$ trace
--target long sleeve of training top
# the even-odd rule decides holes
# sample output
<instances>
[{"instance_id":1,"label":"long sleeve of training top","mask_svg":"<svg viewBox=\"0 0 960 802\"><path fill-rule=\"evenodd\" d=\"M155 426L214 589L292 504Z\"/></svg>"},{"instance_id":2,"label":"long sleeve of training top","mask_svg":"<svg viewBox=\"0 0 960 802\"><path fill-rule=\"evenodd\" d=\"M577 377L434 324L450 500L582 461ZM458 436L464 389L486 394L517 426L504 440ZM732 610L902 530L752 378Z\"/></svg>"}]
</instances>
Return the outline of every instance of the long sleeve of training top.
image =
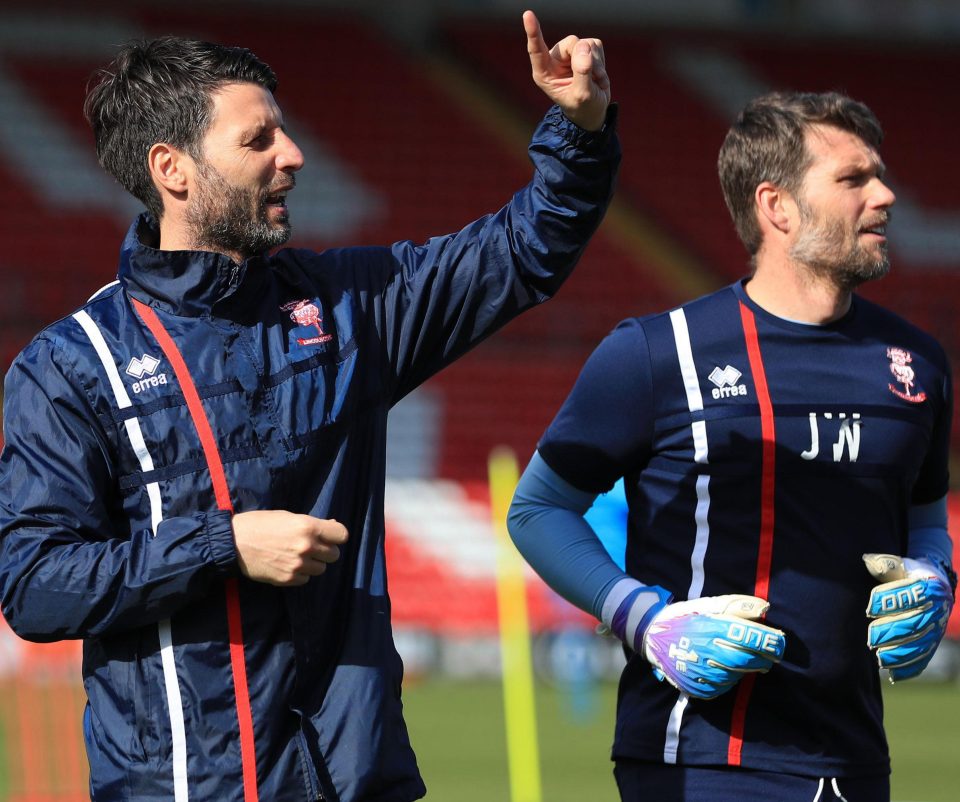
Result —
<instances>
[{"instance_id":1,"label":"long sleeve of training top","mask_svg":"<svg viewBox=\"0 0 960 802\"><path fill-rule=\"evenodd\" d=\"M237 465L254 458L283 460L269 470L291 471L285 449L320 432L340 437L355 420L337 416L359 397L367 410L391 403L526 308L552 294L572 268L602 216L611 195L619 157L612 117L604 133L588 134L570 123L554 108L540 126L531 146L535 177L505 208L455 233L418 246L402 242L390 248L339 249L321 254L285 250L255 267L222 265L215 254L168 253L140 247L135 224L121 264L121 288L85 307L91 318L105 312L111 349L155 349L130 311L126 293L156 307L169 321L187 359L216 398L242 390L278 401L260 431L252 432L249 410L238 406L230 423ZM209 480L202 466L179 457L167 467L118 469L118 459L131 463L129 428L140 415L157 427L150 447L160 451L194 432L163 432L163 410L177 401L169 396L119 412L105 400L110 388L93 348L72 318L50 326L21 354L6 377L6 447L0 462L0 603L11 626L25 638L44 640L112 634L166 619L228 577L239 575L229 515L209 506ZM331 319L340 336L334 381L305 387L324 355L291 356L278 309L266 303L294 273L308 279L302 296L331 299ZM352 470L353 463L332 466L315 462L297 466L294 476L327 476L309 499L284 496L292 482L262 487L244 479L237 511L259 508L312 509L330 518L343 514L329 504L340 480L331 470ZM187 285L191 263L217 263L216 287L225 291L195 318L196 307L211 289ZM165 517L154 526L134 490L145 485L144 472L157 481ZM223 324L206 322L224 313L220 304L241 298L252 306ZM256 290L226 287L226 276L258 273ZM223 374L213 375L214 366L229 353L238 357ZM363 509L364 492L348 506Z\"/></svg>"},{"instance_id":2,"label":"long sleeve of training top","mask_svg":"<svg viewBox=\"0 0 960 802\"><path fill-rule=\"evenodd\" d=\"M583 516L596 499L596 494L581 491L564 481L535 453L519 481L507 519L510 535L521 554L551 588L573 604L601 619L604 600L615 584L627 576L609 555L595 532Z\"/></svg>"}]
</instances>

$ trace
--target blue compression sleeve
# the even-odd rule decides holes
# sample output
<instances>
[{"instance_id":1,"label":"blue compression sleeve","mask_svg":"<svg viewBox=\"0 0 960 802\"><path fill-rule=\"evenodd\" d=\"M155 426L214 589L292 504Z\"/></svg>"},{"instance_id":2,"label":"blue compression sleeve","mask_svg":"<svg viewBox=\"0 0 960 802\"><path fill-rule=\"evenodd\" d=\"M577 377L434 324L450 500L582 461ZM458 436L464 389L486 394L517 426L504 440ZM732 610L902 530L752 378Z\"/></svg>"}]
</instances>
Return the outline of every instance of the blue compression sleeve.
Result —
<instances>
[{"instance_id":1,"label":"blue compression sleeve","mask_svg":"<svg viewBox=\"0 0 960 802\"><path fill-rule=\"evenodd\" d=\"M597 495L579 490L562 479L535 453L519 482L507 519L509 532L519 551L549 586L569 601L599 618L603 600L613 585L625 576L612 559L583 515L593 503Z\"/></svg>"},{"instance_id":2,"label":"blue compression sleeve","mask_svg":"<svg viewBox=\"0 0 960 802\"><path fill-rule=\"evenodd\" d=\"M519 482L507 519L510 534L519 551L550 587L570 602L600 619L632 646L637 634L641 635L651 611L667 601L670 595L659 588L648 588L626 574L617 566L583 515L595 500L596 494L579 490L556 474L536 452Z\"/></svg>"},{"instance_id":3,"label":"blue compression sleeve","mask_svg":"<svg viewBox=\"0 0 960 802\"><path fill-rule=\"evenodd\" d=\"M928 504L912 506L909 511L908 556L914 558L926 556L951 566L952 562L953 544L947 529L947 499L945 495L937 501Z\"/></svg>"}]
</instances>

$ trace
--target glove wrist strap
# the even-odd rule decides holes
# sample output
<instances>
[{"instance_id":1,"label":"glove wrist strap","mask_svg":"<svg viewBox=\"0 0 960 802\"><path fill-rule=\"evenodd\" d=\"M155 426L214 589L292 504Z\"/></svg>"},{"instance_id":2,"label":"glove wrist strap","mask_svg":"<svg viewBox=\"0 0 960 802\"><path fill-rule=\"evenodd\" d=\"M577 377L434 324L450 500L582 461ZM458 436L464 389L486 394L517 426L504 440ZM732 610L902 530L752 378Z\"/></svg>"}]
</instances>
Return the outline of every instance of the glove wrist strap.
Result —
<instances>
[{"instance_id":1,"label":"glove wrist strap","mask_svg":"<svg viewBox=\"0 0 960 802\"><path fill-rule=\"evenodd\" d=\"M628 577L619 581L611 590L604 602L602 610L602 620L616 636L628 646L636 651L641 649L643 636L652 617L674 598L669 592L658 586L648 586Z\"/></svg>"}]
</instances>

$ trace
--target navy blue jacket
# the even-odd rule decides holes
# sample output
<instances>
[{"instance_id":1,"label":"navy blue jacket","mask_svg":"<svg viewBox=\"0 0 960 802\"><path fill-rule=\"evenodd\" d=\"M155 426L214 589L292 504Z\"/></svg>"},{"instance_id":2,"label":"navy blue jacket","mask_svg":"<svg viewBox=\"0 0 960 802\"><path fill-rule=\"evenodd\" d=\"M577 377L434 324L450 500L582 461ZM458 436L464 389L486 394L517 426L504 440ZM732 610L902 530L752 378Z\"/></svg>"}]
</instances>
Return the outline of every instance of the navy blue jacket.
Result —
<instances>
[{"instance_id":1,"label":"navy blue jacket","mask_svg":"<svg viewBox=\"0 0 960 802\"><path fill-rule=\"evenodd\" d=\"M313 251L287 249L237 265L221 254L156 250L157 230L146 214L134 223L123 245L118 282L104 289L75 314L49 326L17 357L6 378L5 447L0 464L0 586L3 614L19 636L40 641L84 639L85 729L93 797L98 800L338 800L342 802L408 802L425 794L403 720L400 696L402 664L393 644L384 560L385 437L388 411L400 398L516 315L552 295L571 270L607 208L620 155L611 120L600 135L573 127L555 107L538 128L530 148L535 178L499 212L426 244ZM239 572L228 509L217 501L212 463L168 353L134 305L149 307L182 356L209 425L232 510L283 509L341 521L352 535L337 563L302 587L281 588L248 580Z\"/></svg>"}]
</instances>

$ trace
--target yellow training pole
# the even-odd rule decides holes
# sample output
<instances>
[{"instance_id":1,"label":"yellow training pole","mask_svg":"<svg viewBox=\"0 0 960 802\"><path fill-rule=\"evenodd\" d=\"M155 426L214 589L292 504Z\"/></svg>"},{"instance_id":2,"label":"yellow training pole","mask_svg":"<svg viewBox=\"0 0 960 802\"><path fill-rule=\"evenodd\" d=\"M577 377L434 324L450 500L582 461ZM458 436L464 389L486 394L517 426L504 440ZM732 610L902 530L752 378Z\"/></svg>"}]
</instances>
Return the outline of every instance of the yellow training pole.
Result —
<instances>
[{"instance_id":1,"label":"yellow training pole","mask_svg":"<svg viewBox=\"0 0 960 802\"><path fill-rule=\"evenodd\" d=\"M542 802L533 677L523 563L507 533L506 516L518 479L518 469L515 456L509 449L498 448L491 453L488 464L492 517L496 540L497 589L508 768L512 802Z\"/></svg>"}]
</instances>

